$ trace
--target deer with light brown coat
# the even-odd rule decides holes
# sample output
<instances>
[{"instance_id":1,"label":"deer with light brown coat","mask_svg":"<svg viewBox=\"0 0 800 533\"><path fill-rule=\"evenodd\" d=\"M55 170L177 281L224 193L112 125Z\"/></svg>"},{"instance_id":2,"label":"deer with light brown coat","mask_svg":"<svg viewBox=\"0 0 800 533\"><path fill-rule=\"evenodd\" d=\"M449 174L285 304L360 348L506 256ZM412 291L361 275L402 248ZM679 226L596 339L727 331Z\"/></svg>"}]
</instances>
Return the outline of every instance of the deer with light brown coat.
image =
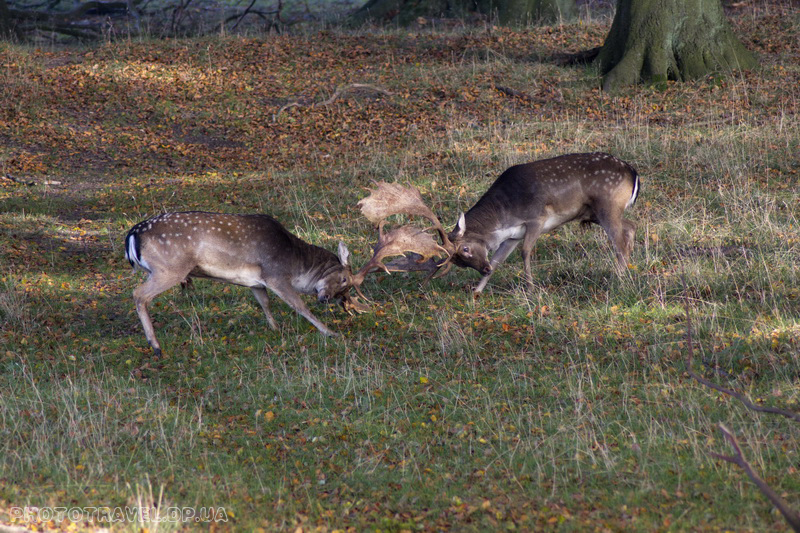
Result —
<instances>
[{"instance_id":1,"label":"deer with light brown coat","mask_svg":"<svg viewBox=\"0 0 800 533\"><path fill-rule=\"evenodd\" d=\"M134 303L147 339L157 356L162 353L148 310L148 304L157 296L172 287L193 277L209 279L249 287L260 305L271 328L275 329L277 325L269 309L268 288L326 336L336 335L311 313L300 294L313 294L322 302L339 297L345 307L355 307L348 293L352 280L348 248L339 242L338 256L323 248L306 243L285 229L276 219L264 214L242 215L201 212L166 213L141 222L131 228L125 239L125 256L135 269L146 272L149 278L134 290Z\"/></svg>"}]
</instances>

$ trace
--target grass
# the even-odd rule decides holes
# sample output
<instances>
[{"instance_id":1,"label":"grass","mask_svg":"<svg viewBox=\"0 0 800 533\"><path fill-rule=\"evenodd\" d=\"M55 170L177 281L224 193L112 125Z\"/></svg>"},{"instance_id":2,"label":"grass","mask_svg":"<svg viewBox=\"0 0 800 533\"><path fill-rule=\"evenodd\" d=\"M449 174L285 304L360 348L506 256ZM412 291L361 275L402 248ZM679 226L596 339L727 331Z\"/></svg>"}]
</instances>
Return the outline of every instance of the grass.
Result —
<instances>
[{"instance_id":1,"label":"grass","mask_svg":"<svg viewBox=\"0 0 800 533\"><path fill-rule=\"evenodd\" d=\"M124 530L188 528L192 522L151 521L141 509L224 509L222 529L309 530L787 530L782 520L741 472L709 454L730 453L716 426L723 422L736 432L757 472L797 508L798 428L783 420L758 415L691 380L686 371L685 292L693 315L697 370L764 403L797 410L800 399L800 303L798 207L798 46L797 28L784 23L798 12L754 5L732 14L738 33L763 59L759 71L655 88L638 87L618 96L602 94L592 70L558 67L547 60L553 53L598 45L608 28L608 19L538 30L470 29L305 35L110 43L91 49L0 48L4 92L0 123L2 171L39 183L31 187L0 179L0 503L0 523L20 522L15 507L39 508L25 518L42 528L68 526L48 519L44 509L102 507L139 510L115 526ZM166 357L153 359L132 306L131 290L143 279L123 260L122 237L132 224L162 210L194 209L271 213L302 238L333 250L344 239L361 265L376 235L354 206L372 180L412 182L449 225L511 164L570 152L605 150L633 163L643 177L643 196L627 216L639 225L630 271L619 277L603 232L569 226L540 240L535 251L535 290L525 291L518 254L500 268L479 300L464 290L478 275L460 269L421 288L418 275L377 276L363 287L375 302L372 313L352 316L314 304L314 312L341 336L327 340L280 301L272 305L279 329L270 331L249 290L199 281L190 292L174 289L158 298L151 310ZM350 96L325 107L309 105L354 82L384 86L392 96ZM526 92L530 100L511 99L491 89L494 83ZM75 521L80 528L103 525L80 514Z\"/></svg>"}]
</instances>

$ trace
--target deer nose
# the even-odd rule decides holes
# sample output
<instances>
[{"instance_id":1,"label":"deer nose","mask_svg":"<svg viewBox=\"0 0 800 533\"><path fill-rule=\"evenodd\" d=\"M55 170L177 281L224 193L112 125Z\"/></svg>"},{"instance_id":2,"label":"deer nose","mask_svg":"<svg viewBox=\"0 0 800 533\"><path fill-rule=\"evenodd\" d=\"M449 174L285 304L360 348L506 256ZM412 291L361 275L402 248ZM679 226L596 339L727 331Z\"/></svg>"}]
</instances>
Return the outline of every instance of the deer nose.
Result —
<instances>
[{"instance_id":1,"label":"deer nose","mask_svg":"<svg viewBox=\"0 0 800 533\"><path fill-rule=\"evenodd\" d=\"M489 275L492 271L493 269L491 265L486 265L481 271L483 275Z\"/></svg>"}]
</instances>

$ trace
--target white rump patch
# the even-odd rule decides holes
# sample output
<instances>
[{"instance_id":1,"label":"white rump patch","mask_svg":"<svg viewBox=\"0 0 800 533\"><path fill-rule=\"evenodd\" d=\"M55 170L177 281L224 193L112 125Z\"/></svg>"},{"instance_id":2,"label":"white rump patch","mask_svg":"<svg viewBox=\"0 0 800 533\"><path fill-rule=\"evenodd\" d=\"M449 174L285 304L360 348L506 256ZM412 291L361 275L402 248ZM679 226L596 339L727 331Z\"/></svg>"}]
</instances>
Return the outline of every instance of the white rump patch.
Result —
<instances>
[{"instance_id":1,"label":"white rump patch","mask_svg":"<svg viewBox=\"0 0 800 533\"><path fill-rule=\"evenodd\" d=\"M639 179L637 175L634 181L634 187L630 198L625 207L626 209L631 207L635 202L638 196L639 190Z\"/></svg>"},{"instance_id":2,"label":"white rump patch","mask_svg":"<svg viewBox=\"0 0 800 533\"><path fill-rule=\"evenodd\" d=\"M136 253L136 240L138 236L134 235L127 239L126 245L127 243L126 251L125 255L128 260L133 262L134 268L138 268L150 274L152 271L148 264Z\"/></svg>"}]
</instances>

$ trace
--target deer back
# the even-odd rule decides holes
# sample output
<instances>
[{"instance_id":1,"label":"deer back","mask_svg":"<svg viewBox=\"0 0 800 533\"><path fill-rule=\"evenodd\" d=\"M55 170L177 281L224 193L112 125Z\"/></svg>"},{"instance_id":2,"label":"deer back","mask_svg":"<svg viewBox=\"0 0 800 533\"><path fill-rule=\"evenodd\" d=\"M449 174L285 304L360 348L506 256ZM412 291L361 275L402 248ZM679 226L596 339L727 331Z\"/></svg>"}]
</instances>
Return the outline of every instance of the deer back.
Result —
<instances>
[{"instance_id":1,"label":"deer back","mask_svg":"<svg viewBox=\"0 0 800 533\"><path fill-rule=\"evenodd\" d=\"M602 153L570 154L549 159L513 166L506 170L466 214L466 233L483 233L519 220L526 220L546 214L558 219L566 219L560 224L589 215L590 211L602 208L624 209L633 205L638 195L639 183L637 172L629 164L611 155Z\"/></svg>"}]
</instances>

